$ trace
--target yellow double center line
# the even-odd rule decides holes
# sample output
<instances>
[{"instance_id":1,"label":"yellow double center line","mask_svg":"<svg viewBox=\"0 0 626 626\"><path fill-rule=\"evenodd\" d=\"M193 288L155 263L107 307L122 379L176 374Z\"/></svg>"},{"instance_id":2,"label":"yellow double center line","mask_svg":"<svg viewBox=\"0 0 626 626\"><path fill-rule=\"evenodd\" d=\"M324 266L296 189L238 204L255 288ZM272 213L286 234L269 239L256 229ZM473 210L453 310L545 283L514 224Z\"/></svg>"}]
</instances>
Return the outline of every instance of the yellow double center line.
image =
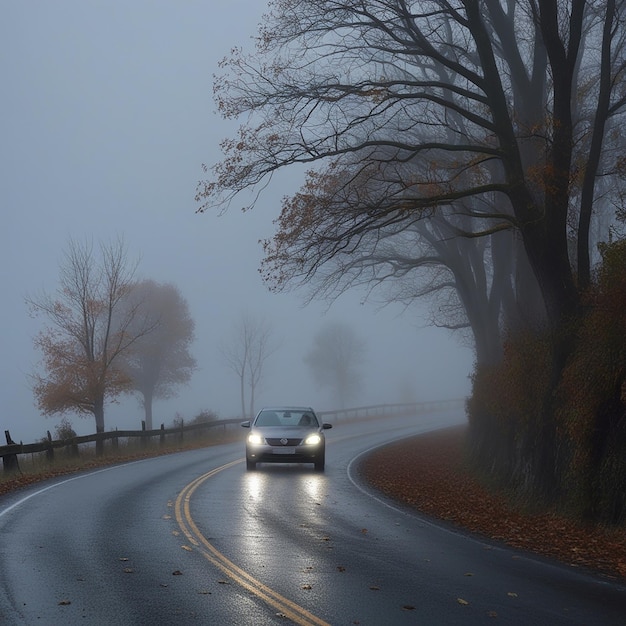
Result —
<instances>
[{"instance_id":1,"label":"yellow double center line","mask_svg":"<svg viewBox=\"0 0 626 626\"><path fill-rule=\"evenodd\" d=\"M214 469L197 478L186 486L177 497L175 504L175 514L176 520L181 530L191 544L208 560L230 578L274 608L285 617L302 626L329 626L329 624L295 603L284 597L259 581L228 559L211 544L202 534L196 525L190 513L190 504L191 498L196 489L208 479L222 471L242 462L242 458Z\"/></svg>"}]
</instances>

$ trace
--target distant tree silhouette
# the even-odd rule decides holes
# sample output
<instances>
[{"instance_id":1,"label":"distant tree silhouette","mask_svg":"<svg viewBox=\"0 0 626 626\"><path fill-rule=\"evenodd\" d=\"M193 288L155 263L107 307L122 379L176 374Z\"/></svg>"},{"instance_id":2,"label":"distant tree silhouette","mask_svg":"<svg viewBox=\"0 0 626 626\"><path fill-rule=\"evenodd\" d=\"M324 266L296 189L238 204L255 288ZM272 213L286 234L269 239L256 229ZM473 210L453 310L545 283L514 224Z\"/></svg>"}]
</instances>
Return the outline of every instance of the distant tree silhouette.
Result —
<instances>
[{"instance_id":1,"label":"distant tree silhouette","mask_svg":"<svg viewBox=\"0 0 626 626\"><path fill-rule=\"evenodd\" d=\"M304 358L304 362L308 365L317 384L321 387L329 388L340 408L345 408L347 401L352 398L361 385L361 373L360 369L365 351L365 343L349 325L341 322L329 323L314 335L312 348Z\"/></svg>"},{"instance_id":2,"label":"distant tree silhouette","mask_svg":"<svg viewBox=\"0 0 626 626\"><path fill-rule=\"evenodd\" d=\"M147 429L153 429L153 400L157 398L165 399L175 397L179 386L189 382L196 367L196 361L189 351L189 347L194 339L194 322L190 315L187 303L176 286L169 284L159 284L152 280L143 280L134 284L124 300L123 310L129 309L140 311L141 315L134 318L139 327L147 325L153 328L151 332L143 335L121 356L120 367L129 378L131 389L141 395Z\"/></svg>"},{"instance_id":3,"label":"distant tree silhouette","mask_svg":"<svg viewBox=\"0 0 626 626\"><path fill-rule=\"evenodd\" d=\"M254 416L255 395L261 382L266 361L276 350L278 346L273 337L272 329L269 323L261 318L256 318L245 312L234 325L231 339L221 342L219 349L226 364L237 376L239 381L241 408L242 416ZM246 388L250 392L246 403Z\"/></svg>"}]
</instances>

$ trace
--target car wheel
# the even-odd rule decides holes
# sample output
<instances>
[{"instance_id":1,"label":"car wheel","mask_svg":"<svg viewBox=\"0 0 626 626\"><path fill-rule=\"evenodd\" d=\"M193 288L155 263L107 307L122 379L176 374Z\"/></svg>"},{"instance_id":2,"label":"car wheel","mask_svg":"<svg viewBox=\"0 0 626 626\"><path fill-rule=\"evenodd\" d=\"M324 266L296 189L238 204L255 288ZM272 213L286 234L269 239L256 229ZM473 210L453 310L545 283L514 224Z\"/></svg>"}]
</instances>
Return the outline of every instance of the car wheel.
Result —
<instances>
[{"instance_id":1,"label":"car wheel","mask_svg":"<svg viewBox=\"0 0 626 626\"><path fill-rule=\"evenodd\" d=\"M256 469L256 462L248 459L246 459L246 468L248 471L252 471Z\"/></svg>"},{"instance_id":2,"label":"car wheel","mask_svg":"<svg viewBox=\"0 0 626 626\"><path fill-rule=\"evenodd\" d=\"M325 457L323 456L315 460L314 465L316 471L324 471L325 465Z\"/></svg>"}]
</instances>

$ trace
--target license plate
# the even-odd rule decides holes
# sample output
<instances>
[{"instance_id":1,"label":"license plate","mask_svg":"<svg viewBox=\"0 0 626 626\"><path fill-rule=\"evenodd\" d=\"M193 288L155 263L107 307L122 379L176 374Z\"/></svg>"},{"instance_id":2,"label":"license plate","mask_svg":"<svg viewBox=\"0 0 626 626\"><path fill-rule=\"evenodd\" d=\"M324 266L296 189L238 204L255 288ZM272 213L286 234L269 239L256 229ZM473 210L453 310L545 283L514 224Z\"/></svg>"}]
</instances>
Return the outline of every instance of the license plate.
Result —
<instances>
[{"instance_id":1,"label":"license plate","mask_svg":"<svg viewBox=\"0 0 626 626\"><path fill-rule=\"evenodd\" d=\"M287 455L291 454L295 454L295 447L291 446L287 446L287 447L272 448L272 453L280 455L281 454Z\"/></svg>"}]
</instances>

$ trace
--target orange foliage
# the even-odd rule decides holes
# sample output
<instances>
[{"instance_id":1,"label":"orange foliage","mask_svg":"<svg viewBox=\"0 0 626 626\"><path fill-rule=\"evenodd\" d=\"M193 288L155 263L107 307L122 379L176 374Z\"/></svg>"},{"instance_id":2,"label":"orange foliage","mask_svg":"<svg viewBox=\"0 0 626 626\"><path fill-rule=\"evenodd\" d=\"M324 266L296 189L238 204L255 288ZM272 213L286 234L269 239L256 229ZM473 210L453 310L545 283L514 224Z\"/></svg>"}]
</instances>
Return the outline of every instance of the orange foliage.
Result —
<instances>
[{"instance_id":1,"label":"orange foliage","mask_svg":"<svg viewBox=\"0 0 626 626\"><path fill-rule=\"evenodd\" d=\"M96 359L90 359L81 345L76 341L68 339L63 340L51 331L46 334L42 332L36 338L35 345L41 352L44 369L47 373L45 378L38 376L34 386L34 392L39 409L47 415L75 410L84 414L92 414L94 410L94 399L100 397L114 398L120 393L129 389L130 380L123 372L109 366L106 355Z\"/></svg>"}]
</instances>

